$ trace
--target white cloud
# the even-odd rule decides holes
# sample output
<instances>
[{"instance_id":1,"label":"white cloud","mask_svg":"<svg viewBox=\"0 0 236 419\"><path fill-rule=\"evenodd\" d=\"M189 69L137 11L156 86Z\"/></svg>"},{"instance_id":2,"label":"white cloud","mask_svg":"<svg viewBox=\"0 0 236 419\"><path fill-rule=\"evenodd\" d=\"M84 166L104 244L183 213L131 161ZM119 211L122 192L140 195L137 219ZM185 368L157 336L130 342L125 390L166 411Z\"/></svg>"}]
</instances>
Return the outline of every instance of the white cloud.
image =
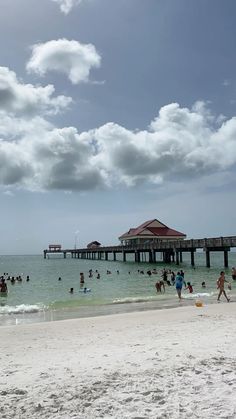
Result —
<instances>
[{"instance_id":1,"label":"white cloud","mask_svg":"<svg viewBox=\"0 0 236 419\"><path fill-rule=\"evenodd\" d=\"M192 109L182 108L175 102L161 108L158 115L151 123L147 130L139 131L132 131L114 123L108 123L96 129L80 133L73 127L59 129L49 123L42 117L35 117L31 120L0 112L0 171L0 183L6 187L15 186L33 190L47 190L58 189L66 191L77 190L82 191L107 187L131 186L143 182L150 184L161 184L167 181L171 181L183 183L198 179L209 179L208 186L217 175L222 181L229 179L229 174L236 166L236 117L224 121L219 125L217 118L212 115L204 104L197 102Z\"/></svg>"},{"instance_id":2,"label":"white cloud","mask_svg":"<svg viewBox=\"0 0 236 419\"><path fill-rule=\"evenodd\" d=\"M70 80L73 84L77 84L81 82L88 82L90 70L94 67L100 67L101 58L92 44L82 44L74 40L60 39L58 40L52 40L45 43L37 44L33 45L32 50L32 55L26 67L28 72L33 72L42 76L46 74L49 71L56 71L67 75Z\"/></svg>"},{"instance_id":3,"label":"white cloud","mask_svg":"<svg viewBox=\"0 0 236 419\"><path fill-rule=\"evenodd\" d=\"M59 96L53 97L54 91L54 86L48 85L44 87L38 86L36 87L30 84L24 84L18 80L16 74L7 67L0 67L0 110L11 113L16 113L31 116L35 114L45 113L50 114L55 114L64 109L71 103L72 99L63 95Z\"/></svg>"},{"instance_id":4,"label":"white cloud","mask_svg":"<svg viewBox=\"0 0 236 419\"><path fill-rule=\"evenodd\" d=\"M59 4L61 12L65 13L63 14L68 14L72 9L74 7L78 4L82 2L82 0L51 0L54 2Z\"/></svg>"}]
</instances>

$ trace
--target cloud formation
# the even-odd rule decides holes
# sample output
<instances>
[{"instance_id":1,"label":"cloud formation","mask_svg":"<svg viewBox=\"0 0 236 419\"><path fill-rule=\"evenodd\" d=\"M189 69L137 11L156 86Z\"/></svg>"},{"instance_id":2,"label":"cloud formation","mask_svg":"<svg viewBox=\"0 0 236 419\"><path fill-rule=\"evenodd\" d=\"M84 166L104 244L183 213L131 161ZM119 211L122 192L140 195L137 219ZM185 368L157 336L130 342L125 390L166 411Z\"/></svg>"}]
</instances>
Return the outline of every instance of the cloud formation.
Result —
<instances>
[{"instance_id":1,"label":"cloud formation","mask_svg":"<svg viewBox=\"0 0 236 419\"><path fill-rule=\"evenodd\" d=\"M72 9L73 7L82 2L82 0L51 0L56 3L60 6L61 13L62 12L67 15Z\"/></svg>"},{"instance_id":2,"label":"cloud formation","mask_svg":"<svg viewBox=\"0 0 236 419\"><path fill-rule=\"evenodd\" d=\"M52 40L45 43L37 44L33 45L31 57L26 67L28 72L33 72L42 76L43 76L49 71L54 71L65 74L74 85L83 82L88 82L90 71L93 67L98 68L101 62L101 58L93 44L82 44L74 40L60 39L58 40Z\"/></svg>"},{"instance_id":3,"label":"cloud formation","mask_svg":"<svg viewBox=\"0 0 236 419\"><path fill-rule=\"evenodd\" d=\"M31 116L35 114L56 114L66 108L71 103L72 99L63 95L59 96L53 97L54 91L54 86L50 85L43 87L40 86L36 87L30 84L24 84L18 80L16 74L7 67L0 67L0 110L10 113L16 113Z\"/></svg>"},{"instance_id":4,"label":"cloud formation","mask_svg":"<svg viewBox=\"0 0 236 419\"><path fill-rule=\"evenodd\" d=\"M70 127L59 129L47 121L44 116L35 116L31 119L26 119L16 112L9 115L3 109L0 113L0 184L8 187L13 186L21 187L30 190L52 190L79 191L122 186L130 187L140 183L155 184L160 184L166 181L188 181L201 178L205 175L210 175L232 170L236 164L236 117L222 121L212 115L204 103L198 102L191 108L181 108L176 102L162 107L157 116L146 130L140 131L132 131L112 122L93 130L79 133L75 127ZM5 98L5 105L7 111L9 104Z\"/></svg>"}]
</instances>

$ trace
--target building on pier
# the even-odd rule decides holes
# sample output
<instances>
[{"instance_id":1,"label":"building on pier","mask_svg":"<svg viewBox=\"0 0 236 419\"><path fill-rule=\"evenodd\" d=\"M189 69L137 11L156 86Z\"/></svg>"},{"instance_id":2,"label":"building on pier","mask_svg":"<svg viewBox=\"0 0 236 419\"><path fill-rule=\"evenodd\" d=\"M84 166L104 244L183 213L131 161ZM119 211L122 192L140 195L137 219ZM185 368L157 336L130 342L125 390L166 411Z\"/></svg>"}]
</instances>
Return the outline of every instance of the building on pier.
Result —
<instances>
[{"instance_id":1,"label":"building on pier","mask_svg":"<svg viewBox=\"0 0 236 419\"><path fill-rule=\"evenodd\" d=\"M156 219L151 220L147 221L135 228L131 228L130 230L119 237L122 245L131 245L149 243L161 241L169 241L182 240L186 238L185 234L170 228Z\"/></svg>"},{"instance_id":2,"label":"building on pier","mask_svg":"<svg viewBox=\"0 0 236 419\"><path fill-rule=\"evenodd\" d=\"M87 243L87 248L90 249L96 248L102 246L100 245L102 244L97 241L94 241L90 242L88 245Z\"/></svg>"}]
</instances>

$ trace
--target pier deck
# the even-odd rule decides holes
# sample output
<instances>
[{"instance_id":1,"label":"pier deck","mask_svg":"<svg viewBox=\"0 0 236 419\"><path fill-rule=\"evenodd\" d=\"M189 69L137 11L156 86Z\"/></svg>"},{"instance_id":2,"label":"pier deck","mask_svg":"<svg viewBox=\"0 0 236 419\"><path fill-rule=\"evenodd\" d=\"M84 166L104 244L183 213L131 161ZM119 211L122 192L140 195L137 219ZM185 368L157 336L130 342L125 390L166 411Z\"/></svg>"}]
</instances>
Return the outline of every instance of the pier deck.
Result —
<instances>
[{"instance_id":1,"label":"pier deck","mask_svg":"<svg viewBox=\"0 0 236 419\"><path fill-rule=\"evenodd\" d=\"M52 254L62 254L65 259L68 253L73 258L99 260L109 260L109 254L113 254L113 260L116 261L116 255L120 253L122 254L123 263L126 261L126 255L132 253L135 257L135 262L144 262L143 257L144 253L146 262L146 254L148 254L147 262L151 263L156 263L156 253L162 253L163 262L168 263L175 262L178 266L182 261L182 255L185 251L191 253L191 265L195 266L195 260L194 256L197 249L201 249L205 252L206 258L206 266L210 268L210 252L221 251L224 255L224 266L228 268L228 253L230 249L236 247L236 236L231 236L229 237L206 238L200 239L196 239L173 241L166 241L158 240L147 243L136 244L124 246L123 245L111 246L100 246L92 248L68 249L54 248L44 249L44 258L48 257Z\"/></svg>"}]
</instances>

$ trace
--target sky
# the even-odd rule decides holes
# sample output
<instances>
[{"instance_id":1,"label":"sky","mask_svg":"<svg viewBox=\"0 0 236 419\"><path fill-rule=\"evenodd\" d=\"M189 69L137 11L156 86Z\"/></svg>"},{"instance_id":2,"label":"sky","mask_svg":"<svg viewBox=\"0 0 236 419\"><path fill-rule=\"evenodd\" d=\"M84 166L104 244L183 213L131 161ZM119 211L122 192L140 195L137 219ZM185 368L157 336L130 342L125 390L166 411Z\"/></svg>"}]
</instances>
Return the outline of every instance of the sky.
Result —
<instances>
[{"instance_id":1,"label":"sky","mask_svg":"<svg viewBox=\"0 0 236 419\"><path fill-rule=\"evenodd\" d=\"M105 245L118 244L118 237L128 230L154 218L192 238L216 237L236 235L236 189L235 184L236 162L236 57L235 52L236 30L236 0L64 0L1 0L0 29L0 228L0 254L40 254L49 244L58 243L64 248L84 247L94 239Z\"/></svg>"}]
</instances>

